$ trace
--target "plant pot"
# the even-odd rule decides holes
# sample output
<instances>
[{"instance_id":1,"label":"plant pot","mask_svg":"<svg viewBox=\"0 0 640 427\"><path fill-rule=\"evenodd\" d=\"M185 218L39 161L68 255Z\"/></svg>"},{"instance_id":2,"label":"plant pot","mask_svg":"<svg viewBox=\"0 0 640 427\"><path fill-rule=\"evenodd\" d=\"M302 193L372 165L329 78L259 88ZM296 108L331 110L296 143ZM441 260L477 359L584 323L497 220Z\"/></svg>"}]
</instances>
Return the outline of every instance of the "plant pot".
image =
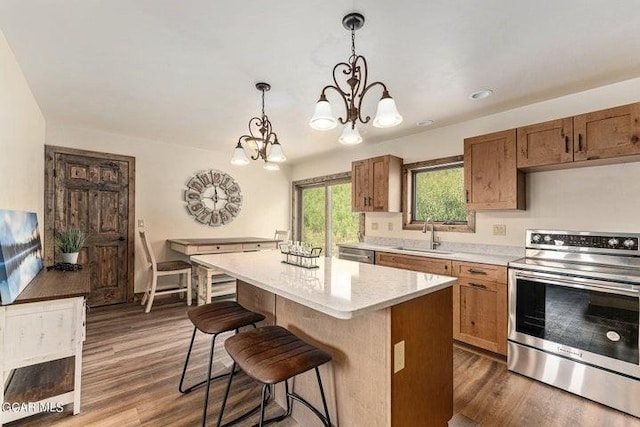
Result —
<instances>
[{"instance_id":1,"label":"plant pot","mask_svg":"<svg viewBox=\"0 0 640 427\"><path fill-rule=\"evenodd\" d=\"M77 252L73 252L75 253L63 253L61 254L63 263L76 264L77 262L78 257L79 253Z\"/></svg>"}]
</instances>

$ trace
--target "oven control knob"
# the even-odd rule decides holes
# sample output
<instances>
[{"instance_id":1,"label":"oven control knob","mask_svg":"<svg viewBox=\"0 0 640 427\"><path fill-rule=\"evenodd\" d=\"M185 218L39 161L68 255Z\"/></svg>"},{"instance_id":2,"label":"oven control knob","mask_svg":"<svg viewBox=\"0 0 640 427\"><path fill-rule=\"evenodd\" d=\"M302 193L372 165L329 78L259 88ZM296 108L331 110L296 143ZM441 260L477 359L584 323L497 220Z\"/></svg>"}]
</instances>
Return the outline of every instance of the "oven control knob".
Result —
<instances>
[{"instance_id":1,"label":"oven control knob","mask_svg":"<svg viewBox=\"0 0 640 427\"><path fill-rule=\"evenodd\" d=\"M544 241L548 243L551 242L552 238L550 235L545 235L543 239Z\"/></svg>"},{"instance_id":2,"label":"oven control knob","mask_svg":"<svg viewBox=\"0 0 640 427\"><path fill-rule=\"evenodd\" d=\"M532 237L532 241L535 243L536 243L540 242L541 238L542 237L538 234L534 234Z\"/></svg>"},{"instance_id":3,"label":"oven control knob","mask_svg":"<svg viewBox=\"0 0 640 427\"><path fill-rule=\"evenodd\" d=\"M623 243L623 245L627 248L631 249L632 248L636 245L636 242L632 239L626 239Z\"/></svg>"},{"instance_id":4,"label":"oven control knob","mask_svg":"<svg viewBox=\"0 0 640 427\"><path fill-rule=\"evenodd\" d=\"M610 247L614 247L618 246L619 242L619 240L615 238L612 238L608 240L608 244Z\"/></svg>"}]
</instances>

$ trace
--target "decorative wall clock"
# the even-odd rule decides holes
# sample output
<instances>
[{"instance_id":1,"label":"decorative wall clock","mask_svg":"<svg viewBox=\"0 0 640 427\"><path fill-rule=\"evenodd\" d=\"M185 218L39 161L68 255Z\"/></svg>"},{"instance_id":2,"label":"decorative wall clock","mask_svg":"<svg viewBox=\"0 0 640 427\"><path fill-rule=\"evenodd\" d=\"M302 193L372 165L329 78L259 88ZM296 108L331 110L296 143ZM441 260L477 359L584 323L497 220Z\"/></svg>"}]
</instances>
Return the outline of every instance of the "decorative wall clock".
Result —
<instances>
[{"instance_id":1,"label":"decorative wall clock","mask_svg":"<svg viewBox=\"0 0 640 427\"><path fill-rule=\"evenodd\" d=\"M215 227L230 223L240 213L242 202L242 197L239 185L230 175L215 169L196 172L187 182L184 195L187 211L200 223Z\"/></svg>"}]
</instances>

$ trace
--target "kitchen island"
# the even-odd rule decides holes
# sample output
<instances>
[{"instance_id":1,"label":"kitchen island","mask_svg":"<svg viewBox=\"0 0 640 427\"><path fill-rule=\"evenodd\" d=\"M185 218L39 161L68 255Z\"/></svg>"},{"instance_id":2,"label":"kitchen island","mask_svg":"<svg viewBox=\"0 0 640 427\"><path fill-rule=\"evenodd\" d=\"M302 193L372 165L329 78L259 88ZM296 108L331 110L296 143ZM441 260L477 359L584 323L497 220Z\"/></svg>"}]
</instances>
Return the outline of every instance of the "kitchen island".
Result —
<instances>
[{"instance_id":1,"label":"kitchen island","mask_svg":"<svg viewBox=\"0 0 640 427\"><path fill-rule=\"evenodd\" d=\"M321 258L316 269L309 269L282 263L280 253L275 251L192 256L195 262L221 270L238 279L237 299L244 306L267 316L266 322L284 326L300 337L332 354L334 360L321 368L332 419L339 426L445 426L453 414L452 353L452 286L455 278L329 258ZM307 373L295 378L295 389L316 405L321 405L314 374ZM293 416L301 426L317 426L319 422L307 409L294 404Z\"/></svg>"}]
</instances>

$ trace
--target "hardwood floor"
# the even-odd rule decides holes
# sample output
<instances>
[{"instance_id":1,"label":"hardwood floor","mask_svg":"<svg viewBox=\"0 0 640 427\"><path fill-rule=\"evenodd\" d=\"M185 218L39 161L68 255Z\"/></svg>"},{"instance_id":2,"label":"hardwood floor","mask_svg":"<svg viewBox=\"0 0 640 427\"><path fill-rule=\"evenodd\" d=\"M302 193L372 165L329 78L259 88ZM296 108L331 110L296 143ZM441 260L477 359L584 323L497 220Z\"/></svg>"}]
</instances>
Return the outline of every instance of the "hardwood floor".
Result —
<instances>
[{"instance_id":1,"label":"hardwood floor","mask_svg":"<svg viewBox=\"0 0 640 427\"><path fill-rule=\"evenodd\" d=\"M508 371L504 362L500 362L459 348L454 348L454 412L470 419L483 426L540 426L623 427L640 426L640 419L634 417L545 384Z\"/></svg>"},{"instance_id":2,"label":"hardwood floor","mask_svg":"<svg viewBox=\"0 0 640 427\"><path fill-rule=\"evenodd\" d=\"M151 313L145 314L142 306L130 304L92 309L87 315L87 338L84 349L81 414L73 416L70 406L63 413L41 414L8 424L10 426L200 426L203 401L202 387L186 395L179 394L177 387L193 327L186 316L186 305L175 296L157 298ZM507 371L504 363L455 347L454 352L454 411L456 415L450 425L458 427L475 426L640 426L640 420L609 408ZM225 415L227 420L258 403L260 389L241 373L236 377ZM198 333L187 381L204 378L208 358L209 336ZM226 384L225 379L213 382L209 408L208 425L215 425L219 408L219 400ZM221 373L230 366L230 359L225 355L216 359L214 370ZM298 426L289 419L277 425L287 427ZM279 413L280 409L273 403L269 407L270 414ZM256 419L252 417L238 426L251 426Z\"/></svg>"}]
</instances>

